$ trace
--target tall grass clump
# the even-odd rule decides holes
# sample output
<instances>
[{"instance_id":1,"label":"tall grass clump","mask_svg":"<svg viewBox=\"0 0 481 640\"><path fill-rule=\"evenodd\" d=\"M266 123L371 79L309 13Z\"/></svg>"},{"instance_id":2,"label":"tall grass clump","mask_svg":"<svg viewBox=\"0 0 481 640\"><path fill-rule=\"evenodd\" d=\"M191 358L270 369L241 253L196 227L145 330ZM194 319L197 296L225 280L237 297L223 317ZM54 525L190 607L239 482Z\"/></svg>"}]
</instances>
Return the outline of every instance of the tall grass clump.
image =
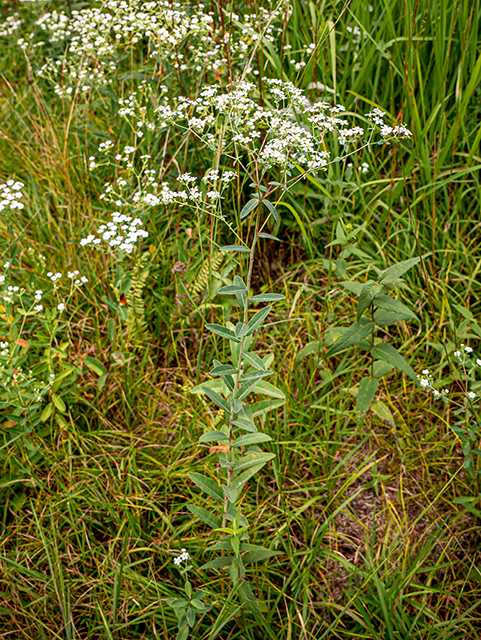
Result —
<instances>
[{"instance_id":1,"label":"tall grass clump","mask_svg":"<svg viewBox=\"0 0 481 640\"><path fill-rule=\"evenodd\" d=\"M479 189L480 0L363 2L189 2L116 0L65 3L43 0L3 3L0 24L0 244L0 462L0 595L1 637L82 639L293 638L449 639L476 638L480 625L479 516L480 326Z\"/></svg>"}]
</instances>

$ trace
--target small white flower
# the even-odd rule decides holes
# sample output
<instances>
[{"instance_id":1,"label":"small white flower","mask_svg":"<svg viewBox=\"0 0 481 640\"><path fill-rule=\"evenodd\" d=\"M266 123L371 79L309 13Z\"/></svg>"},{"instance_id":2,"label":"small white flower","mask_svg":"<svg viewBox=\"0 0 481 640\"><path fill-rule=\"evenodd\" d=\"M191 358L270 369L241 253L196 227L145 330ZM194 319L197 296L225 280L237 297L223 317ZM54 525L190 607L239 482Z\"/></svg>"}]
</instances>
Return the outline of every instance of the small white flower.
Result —
<instances>
[{"instance_id":1,"label":"small white flower","mask_svg":"<svg viewBox=\"0 0 481 640\"><path fill-rule=\"evenodd\" d=\"M476 393L472 392L468 392L467 395L467 396L470 400L474 400L476 397Z\"/></svg>"},{"instance_id":2,"label":"small white flower","mask_svg":"<svg viewBox=\"0 0 481 640\"><path fill-rule=\"evenodd\" d=\"M65 304L63 303L61 303L57 305L57 308L59 311L63 311L65 308Z\"/></svg>"},{"instance_id":3,"label":"small white flower","mask_svg":"<svg viewBox=\"0 0 481 640\"><path fill-rule=\"evenodd\" d=\"M173 561L176 566L180 566L184 561L186 562L188 561L190 557L188 552L187 552L185 548L184 548L182 549L181 550L181 554L175 558L174 559Z\"/></svg>"},{"instance_id":4,"label":"small white flower","mask_svg":"<svg viewBox=\"0 0 481 640\"><path fill-rule=\"evenodd\" d=\"M429 371L428 369L424 369L423 371L422 369L422 374L425 375L429 375Z\"/></svg>"},{"instance_id":5,"label":"small white flower","mask_svg":"<svg viewBox=\"0 0 481 640\"><path fill-rule=\"evenodd\" d=\"M453 355L456 357L460 357L461 356L461 352L459 351L454 351Z\"/></svg>"},{"instance_id":6,"label":"small white flower","mask_svg":"<svg viewBox=\"0 0 481 640\"><path fill-rule=\"evenodd\" d=\"M465 347L464 348L465 352L468 353L472 353L473 349L471 347L467 346Z\"/></svg>"},{"instance_id":7,"label":"small white flower","mask_svg":"<svg viewBox=\"0 0 481 640\"><path fill-rule=\"evenodd\" d=\"M43 305L41 304L39 304L35 306L34 309L37 313L41 312L43 309Z\"/></svg>"}]
</instances>

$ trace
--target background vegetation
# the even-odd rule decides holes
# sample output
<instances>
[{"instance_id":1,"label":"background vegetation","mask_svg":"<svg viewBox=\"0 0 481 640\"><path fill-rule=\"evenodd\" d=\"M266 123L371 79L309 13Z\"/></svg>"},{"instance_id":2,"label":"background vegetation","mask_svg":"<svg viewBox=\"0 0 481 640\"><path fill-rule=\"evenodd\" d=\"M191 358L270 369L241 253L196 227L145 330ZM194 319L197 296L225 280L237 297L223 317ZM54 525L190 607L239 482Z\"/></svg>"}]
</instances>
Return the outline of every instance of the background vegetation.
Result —
<instances>
[{"instance_id":1,"label":"background vegetation","mask_svg":"<svg viewBox=\"0 0 481 640\"><path fill-rule=\"evenodd\" d=\"M479 478L465 470L461 435L453 430L461 419L452 406L435 400L398 371L383 376L373 409L361 425L355 410L355 391L370 362L356 349L325 359L338 327L352 323L356 301L326 265L338 221L362 228L357 245L380 270L413 256L426 256L421 265L405 274L402 298L421 320L386 328L386 334L418 373L428 366L437 385L457 391L451 352L463 342L478 352L481 296L480 211L481 70L479 0L394 0L374 3L293 0L291 17L280 13L273 40L260 39L254 61L264 76L293 81L312 101L336 97L350 111L362 114L377 105L413 130L412 141L374 148L352 168L339 162L317 178L301 182L286 196L279 223L271 227L282 243L262 239L254 276L256 291L273 290L286 295L259 339L263 350L274 355L275 384L286 394L286 403L267 416L263 429L273 437L263 448L277 455L251 483L244 504L252 526L252 541L280 553L248 567L248 576L263 613L255 616L229 597L229 580L221 570L203 571L210 532L185 506L199 495L186 473L196 471L212 476L214 456L197 442L206 424L215 425L216 413L190 388L205 380L220 346L204 329L204 323L228 320L230 311L215 291L230 277L234 260L214 250L229 236L209 220L181 207L154 207L143 221L151 236L142 244L142 259L131 260L129 286L109 254L79 249L79 241L104 219L105 204L98 198L110 170L89 171L89 158L106 138L136 145L135 134L118 112L118 99L147 81L155 95L160 79L173 96L197 94L200 72L147 58L145 41L115 54L119 70L110 84L99 84L82 100L57 95L52 81L38 74L45 54L17 46L17 38L34 31L34 19L62 3L3 3L4 18L20 11L27 32L1 36L0 181L19 180L25 184L25 209L2 213L0 226L2 261L12 260L14 273L46 290L52 284L45 273L77 270L89 280L66 304L70 314L17 336L42 366L65 372L50 415L40 414L17 433L8 398L2 398L0 509L0 637L18 639L171 639L177 632L177 620L166 599L182 595L183 581L171 558L185 547L194 565L190 580L208 591L212 608L193 630L194 638L280 638L465 639L478 637L481 626ZM171 181L182 171L204 172L213 165L208 148L191 142L180 147L180 133L172 126L167 134L146 133L149 154L158 161L160 181ZM227 84L243 71L241 63L208 70L206 61L201 82ZM213 34L238 28L226 19L232 7L213 2ZM240 21L267 3L237 1L232 6ZM249 196L243 187L230 196L233 222ZM367 272L362 259L348 266L363 281ZM50 54L61 58L65 42L51 44ZM85 8L86 3L62 8L67 11Z\"/></svg>"}]
</instances>

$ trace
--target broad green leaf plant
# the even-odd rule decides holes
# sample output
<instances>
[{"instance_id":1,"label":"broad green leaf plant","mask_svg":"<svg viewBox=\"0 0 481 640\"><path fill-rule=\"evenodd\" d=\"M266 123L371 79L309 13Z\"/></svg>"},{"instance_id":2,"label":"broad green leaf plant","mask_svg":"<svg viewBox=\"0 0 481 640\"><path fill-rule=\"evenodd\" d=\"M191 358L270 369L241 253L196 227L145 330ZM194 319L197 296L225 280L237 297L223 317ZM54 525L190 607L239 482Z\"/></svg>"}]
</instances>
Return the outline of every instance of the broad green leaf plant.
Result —
<instances>
[{"instance_id":1,"label":"broad green leaf plant","mask_svg":"<svg viewBox=\"0 0 481 640\"><path fill-rule=\"evenodd\" d=\"M332 265L341 277L346 277L346 258L355 255L367 264L368 269L375 272L375 279L370 278L363 282L355 280L342 280L338 284L358 298L355 321L348 327L339 327L341 334L338 340L328 349L326 357L330 358L353 346L367 352L369 361L369 375L362 379L356 391L356 411L361 425L378 391L381 378L394 368L404 373L417 384L418 379L413 369L397 349L378 336L378 331L402 321L418 321L417 317L411 309L392 295L396 287L402 286L402 276L421 261L421 257L414 257L391 266L384 270L380 270L368 260L369 256L357 248L354 243L356 237L363 227L345 228L340 220L336 228L336 238L327 247L339 246L343 248L338 259L332 261Z\"/></svg>"}]
</instances>

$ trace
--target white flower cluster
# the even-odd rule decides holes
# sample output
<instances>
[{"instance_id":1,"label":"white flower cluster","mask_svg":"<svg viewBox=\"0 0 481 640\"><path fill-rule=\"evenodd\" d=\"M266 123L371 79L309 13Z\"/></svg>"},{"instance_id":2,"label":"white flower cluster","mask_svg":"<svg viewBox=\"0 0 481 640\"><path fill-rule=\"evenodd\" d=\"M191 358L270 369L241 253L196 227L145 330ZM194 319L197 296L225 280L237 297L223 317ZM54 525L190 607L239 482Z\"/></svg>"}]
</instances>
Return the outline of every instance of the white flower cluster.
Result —
<instances>
[{"instance_id":1,"label":"white flower cluster","mask_svg":"<svg viewBox=\"0 0 481 640\"><path fill-rule=\"evenodd\" d=\"M0 212L6 209L23 209L25 205L20 200L24 195L21 190L25 185L19 181L9 180L5 183L0 185Z\"/></svg>"},{"instance_id":2,"label":"white flower cluster","mask_svg":"<svg viewBox=\"0 0 481 640\"><path fill-rule=\"evenodd\" d=\"M176 556L173 561L176 566L181 566L183 562L187 562L190 558L189 554L184 547L183 549L182 547L180 555Z\"/></svg>"},{"instance_id":3,"label":"white flower cluster","mask_svg":"<svg viewBox=\"0 0 481 640\"><path fill-rule=\"evenodd\" d=\"M149 236L148 232L141 228L143 223L140 219L125 215L115 211L112 215L112 221L101 225L97 230L98 236L91 234L81 240L79 245L84 246L91 244L95 246L99 245L103 242L107 243L109 247L116 248L129 254L133 252L136 244L140 238L145 238Z\"/></svg>"},{"instance_id":4,"label":"white flower cluster","mask_svg":"<svg viewBox=\"0 0 481 640\"><path fill-rule=\"evenodd\" d=\"M438 390L433 387L433 379L429 369L426 368L422 370L422 375L417 377L420 385L424 390L428 392L432 392L433 396L437 398L445 398L450 391L446 388L441 391Z\"/></svg>"},{"instance_id":5,"label":"white flower cluster","mask_svg":"<svg viewBox=\"0 0 481 640\"><path fill-rule=\"evenodd\" d=\"M365 134L364 128L351 125L347 119L338 115L346 110L342 105L333 106L324 101L312 104L307 100L304 91L287 82L276 79L266 79L265 84L265 106L261 106L256 98L257 88L254 84L244 81L233 84L228 92L222 93L218 84L205 87L196 99L180 97L177 106L161 105L155 111L160 127L185 121L188 128L216 151L229 152L229 146L237 145L256 155L258 160L268 168L275 165L284 168L292 168L299 163L305 170L314 172L326 167L330 158L325 139L326 133L337 132L339 142L345 146L350 145ZM381 139L404 137L403 125L391 128L388 134L380 114L385 115L380 110L373 112L372 121L381 131ZM217 139L212 131L222 131ZM224 125L215 129L216 122Z\"/></svg>"},{"instance_id":6,"label":"white flower cluster","mask_svg":"<svg viewBox=\"0 0 481 640\"><path fill-rule=\"evenodd\" d=\"M375 108L373 110L365 115L371 123L379 127L382 138L385 140L393 138L397 140L405 138L412 138L412 132L403 124L392 126L386 124L384 120L386 114L381 109Z\"/></svg>"},{"instance_id":7,"label":"white flower cluster","mask_svg":"<svg viewBox=\"0 0 481 640\"><path fill-rule=\"evenodd\" d=\"M3 22L0 22L0 37L4 37L9 36L16 32L20 27L23 23L23 21L18 14L8 16Z\"/></svg>"}]
</instances>

